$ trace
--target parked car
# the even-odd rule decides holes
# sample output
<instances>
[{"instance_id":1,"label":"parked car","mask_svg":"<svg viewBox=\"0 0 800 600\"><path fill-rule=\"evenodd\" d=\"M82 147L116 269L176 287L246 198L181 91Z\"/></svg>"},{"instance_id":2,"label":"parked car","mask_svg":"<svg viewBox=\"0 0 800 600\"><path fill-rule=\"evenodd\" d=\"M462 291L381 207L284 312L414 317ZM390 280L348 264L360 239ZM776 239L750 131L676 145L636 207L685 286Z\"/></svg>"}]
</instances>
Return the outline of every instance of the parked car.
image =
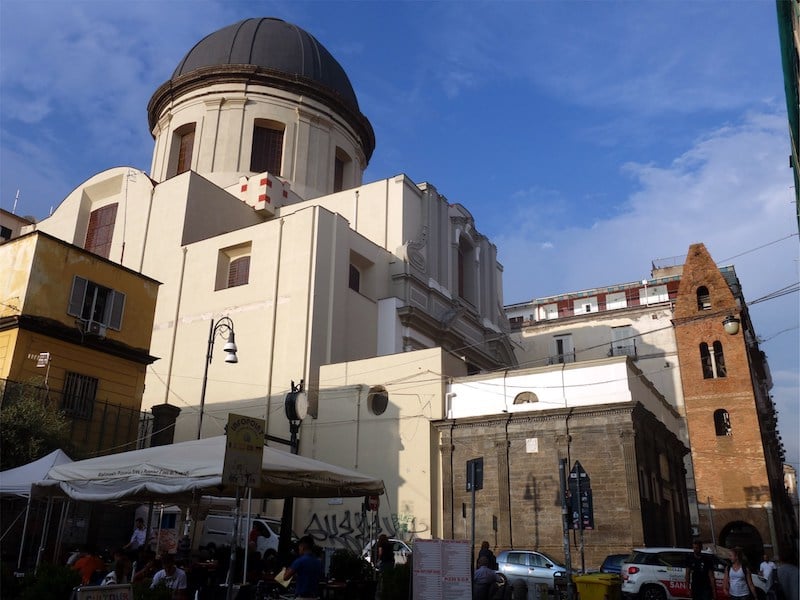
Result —
<instances>
[{"instance_id":1,"label":"parked car","mask_svg":"<svg viewBox=\"0 0 800 600\"><path fill-rule=\"evenodd\" d=\"M559 585L558 580L566 576L566 567L555 559L542 552L525 550L507 550L499 553L497 557L498 571L503 574L514 589L518 588L520 582L524 582L529 590L529 597L537 584L546 584L551 592Z\"/></svg>"},{"instance_id":2,"label":"parked car","mask_svg":"<svg viewBox=\"0 0 800 600\"><path fill-rule=\"evenodd\" d=\"M609 554L604 560L600 568L600 573L616 574L620 575L621 569L621 565L624 560L628 558L629 554Z\"/></svg>"},{"instance_id":3,"label":"parked car","mask_svg":"<svg viewBox=\"0 0 800 600\"><path fill-rule=\"evenodd\" d=\"M197 542L198 549L212 552L224 546L230 546L233 540L234 518L230 515L219 515L209 514L203 523L202 531ZM279 519L264 518L259 516L253 517L248 522L244 516L240 520L240 525L238 535L238 546L243 547L246 543L254 522L262 522L266 531L266 549L265 553L271 550L277 552L281 523ZM297 539L293 532L292 539Z\"/></svg>"},{"instance_id":4,"label":"parked car","mask_svg":"<svg viewBox=\"0 0 800 600\"><path fill-rule=\"evenodd\" d=\"M395 538L388 538L393 547L395 559L395 564L406 564L412 553L412 549L405 541ZM362 551L362 557L372 565L373 559L373 548L377 540L372 540L366 544Z\"/></svg>"},{"instance_id":5,"label":"parked car","mask_svg":"<svg viewBox=\"0 0 800 600\"><path fill-rule=\"evenodd\" d=\"M685 566L692 550L681 548L647 548L636 549L621 564L622 592L623 596L640 600L672 600L692 597L685 580L686 575ZM729 597L723 592L723 583L726 561L708 552L707 554L715 558L714 574L716 586L716 600L723 600ZM753 572L752 577L759 600L766 599L766 580Z\"/></svg>"}]
</instances>

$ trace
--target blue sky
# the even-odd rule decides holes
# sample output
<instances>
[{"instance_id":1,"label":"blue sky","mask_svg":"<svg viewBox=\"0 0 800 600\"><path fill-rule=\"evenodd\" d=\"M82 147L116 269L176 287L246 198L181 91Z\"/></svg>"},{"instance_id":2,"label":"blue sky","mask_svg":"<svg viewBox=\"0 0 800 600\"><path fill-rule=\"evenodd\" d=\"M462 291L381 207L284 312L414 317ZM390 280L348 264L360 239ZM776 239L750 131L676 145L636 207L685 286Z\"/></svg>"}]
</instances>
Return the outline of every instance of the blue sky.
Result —
<instances>
[{"instance_id":1,"label":"blue sky","mask_svg":"<svg viewBox=\"0 0 800 600\"><path fill-rule=\"evenodd\" d=\"M10 211L17 189L21 190L17 213L43 218L74 188L97 172L121 164L149 170L153 141L147 129L146 104L188 50L206 34L248 16L275 16L297 24L316 36L343 65L375 130L378 144L364 181L405 173L417 182L429 181L452 202L462 203L474 214L478 228L498 245L507 303L563 292L647 278L652 259L683 255L691 243L702 241L720 264L735 264L747 299L751 301L798 280L798 237L793 209L788 135L774 2L763 1L537 2L113 2L5 0L0 5L0 206ZM788 461L800 468L798 298L797 293L751 306L751 315L770 361Z\"/></svg>"}]
</instances>

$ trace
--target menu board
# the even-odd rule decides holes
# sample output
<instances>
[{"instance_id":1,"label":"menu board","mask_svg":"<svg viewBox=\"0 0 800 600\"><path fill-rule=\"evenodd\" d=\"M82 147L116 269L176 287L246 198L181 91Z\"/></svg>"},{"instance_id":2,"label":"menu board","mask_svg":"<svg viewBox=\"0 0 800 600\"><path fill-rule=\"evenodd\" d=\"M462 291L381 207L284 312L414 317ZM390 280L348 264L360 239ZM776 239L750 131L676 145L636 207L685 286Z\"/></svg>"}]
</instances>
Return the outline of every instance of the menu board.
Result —
<instances>
[{"instance_id":1,"label":"menu board","mask_svg":"<svg viewBox=\"0 0 800 600\"><path fill-rule=\"evenodd\" d=\"M470 542L463 540L432 540L416 539L413 546L413 600L460 600L471 597L471 553Z\"/></svg>"}]
</instances>

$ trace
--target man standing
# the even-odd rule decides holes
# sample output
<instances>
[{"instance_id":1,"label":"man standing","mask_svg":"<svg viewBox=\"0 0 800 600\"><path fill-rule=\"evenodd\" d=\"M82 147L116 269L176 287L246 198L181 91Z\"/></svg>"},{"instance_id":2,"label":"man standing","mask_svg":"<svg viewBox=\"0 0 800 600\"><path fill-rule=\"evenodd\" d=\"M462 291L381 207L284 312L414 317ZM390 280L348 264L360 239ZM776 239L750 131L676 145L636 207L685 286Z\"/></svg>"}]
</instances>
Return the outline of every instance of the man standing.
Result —
<instances>
[{"instance_id":1,"label":"man standing","mask_svg":"<svg viewBox=\"0 0 800 600\"><path fill-rule=\"evenodd\" d=\"M290 579L296 576L296 588L297 600L316 600L319 596L319 583L323 573L322 562L313 555L314 543L312 536L303 536L298 543L299 557L292 562L291 566L286 569L285 578Z\"/></svg>"},{"instance_id":2,"label":"man standing","mask_svg":"<svg viewBox=\"0 0 800 600\"><path fill-rule=\"evenodd\" d=\"M694 541L692 547L693 551L687 560L686 568L685 581L691 592L691 596L693 600L713 600L716 596L716 587L713 568L714 564L712 555L702 553L702 544L698 541Z\"/></svg>"},{"instance_id":3,"label":"man standing","mask_svg":"<svg viewBox=\"0 0 800 600\"><path fill-rule=\"evenodd\" d=\"M144 523L144 519L140 517L135 519L135 527L129 542L121 548L132 556L132 560L135 560L138 553L139 549L145 545L147 534Z\"/></svg>"}]
</instances>

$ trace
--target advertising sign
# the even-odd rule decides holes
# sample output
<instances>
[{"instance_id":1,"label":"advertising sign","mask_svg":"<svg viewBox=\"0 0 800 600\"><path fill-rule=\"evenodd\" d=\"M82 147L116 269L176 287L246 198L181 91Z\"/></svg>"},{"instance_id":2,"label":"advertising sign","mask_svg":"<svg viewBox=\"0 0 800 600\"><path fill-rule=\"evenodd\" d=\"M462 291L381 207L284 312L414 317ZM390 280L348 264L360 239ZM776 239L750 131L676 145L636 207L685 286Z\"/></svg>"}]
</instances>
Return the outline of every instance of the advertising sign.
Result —
<instances>
[{"instance_id":1,"label":"advertising sign","mask_svg":"<svg viewBox=\"0 0 800 600\"><path fill-rule=\"evenodd\" d=\"M265 420L230 413L226 430L227 439L223 470L223 483L227 485L236 485L248 487L253 487L258 484L261 474L265 436Z\"/></svg>"},{"instance_id":2,"label":"advertising sign","mask_svg":"<svg viewBox=\"0 0 800 600\"><path fill-rule=\"evenodd\" d=\"M413 546L413 600L461 600L471 597L471 546L467 540L436 540L416 539Z\"/></svg>"},{"instance_id":3,"label":"advertising sign","mask_svg":"<svg viewBox=\"0 0 800 600\"><path fill-rule=\"evenodd\" d=\"M76 600L133 600L133 593L131 584L117 584L119 585L95 586L83 586L77 589L75 593Z\"/></svg>"}]
</instances>

